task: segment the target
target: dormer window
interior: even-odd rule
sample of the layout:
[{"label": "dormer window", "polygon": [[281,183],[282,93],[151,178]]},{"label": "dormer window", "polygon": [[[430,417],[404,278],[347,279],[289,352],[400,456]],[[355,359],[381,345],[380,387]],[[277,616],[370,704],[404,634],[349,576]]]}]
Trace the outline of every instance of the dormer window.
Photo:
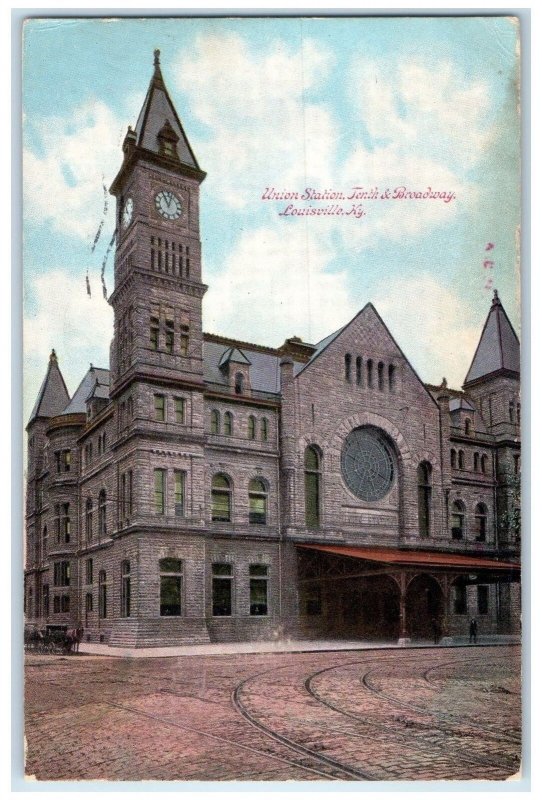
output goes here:
[{"label": "dormer window", "polygon": [[167,119],[157,136],[159,144],[159,150],[161,155],[171,158],[177,158],[177,151],[176,147],[179,140],[178,136]]},{"label": "dormer window", "polygon": [[238,372],[235,376],[235,383],[234,387],[235,393],[239,395],[243,393],[244,385],[244,377],[242,373]]}]

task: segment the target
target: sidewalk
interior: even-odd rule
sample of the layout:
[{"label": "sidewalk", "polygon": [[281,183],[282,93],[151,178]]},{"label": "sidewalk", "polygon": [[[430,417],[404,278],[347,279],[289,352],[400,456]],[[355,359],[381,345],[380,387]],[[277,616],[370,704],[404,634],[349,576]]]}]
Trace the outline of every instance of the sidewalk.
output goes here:
[{"label": "sidewalk", "polygon": [[[396,641],[324,640],[283,640],[279,641],[266,641],[174,646],[170,647],[134,648],[111,647],[105,644],[80,642],[79,654],[105,656],[121,658],[156,658],[190,656],[229,655],[269,653],[281,653],[394,649],[405,649],[405,645],[398,645]],[[520,635],[516,636],[479,636],[476,646],[493,645],[520,644]],[[461,647],[469,645],[468,637],[455,637],[439,647]],[[408,648],[434,647],[433,641],[427,640],[417,640],[409,644]]]}]

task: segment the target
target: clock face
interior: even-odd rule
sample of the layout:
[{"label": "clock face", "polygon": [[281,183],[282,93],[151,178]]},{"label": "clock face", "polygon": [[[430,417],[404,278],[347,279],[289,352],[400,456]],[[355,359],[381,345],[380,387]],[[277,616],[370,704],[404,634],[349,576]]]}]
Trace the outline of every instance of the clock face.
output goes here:
[{"label": "clock face", "polygon": [[177,196],[173,192],[166,190],[162,190],[155,196],[155,205],[158,212],[164,219],[175,220],[181,216],[182,209],[181,202]]},{"label": "clock face", "polygon": [[392,487],[395,469],[395,460],[392,449],[383,433],[377,428],[370,426],[354,429],[347,437],[343,447],[341,461],[342,475],[349,489],[359,498],[365,501],[376,501],[382,499]]},{"label": "clock face", "polygon": [[125,202],[122,214],[122,223],[124,228],[127,228],[130,224],[132,220],[133,214],[133,200],[129,197]]}]

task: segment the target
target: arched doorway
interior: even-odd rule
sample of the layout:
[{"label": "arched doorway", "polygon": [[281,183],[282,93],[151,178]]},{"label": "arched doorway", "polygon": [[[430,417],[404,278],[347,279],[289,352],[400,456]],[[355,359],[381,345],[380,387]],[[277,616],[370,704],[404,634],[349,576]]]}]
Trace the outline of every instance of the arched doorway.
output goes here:
[{"label": "arched doorway", "polygon": [[429,575],[422,574],[413,578],[408,586],[406,596],[406,618],[407,630],[411,638],[433,639],[434,633],[434,620],[438,623],[439,628],[442,629],[442,621],[444,614],[444,599],[442,590],[437,580]]}]

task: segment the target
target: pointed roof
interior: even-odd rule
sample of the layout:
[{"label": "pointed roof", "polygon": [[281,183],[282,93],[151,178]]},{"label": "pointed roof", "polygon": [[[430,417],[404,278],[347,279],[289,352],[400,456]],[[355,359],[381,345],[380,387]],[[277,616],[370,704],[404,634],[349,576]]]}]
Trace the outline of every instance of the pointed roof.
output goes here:
[{"label": "pointed roof", "polygon": [[241,364],[250,365],[251,363],[246,354],[236,347],[232,347],[225,351],[220,360],[219,364],[219,368],[223,368],[230,363],[236,363]]},{"label": "pointed roof", "polygon": [[89,369],[76,390],[71,400],[66,407],[62,410],[62,414],[69,414],[86,413],[87,409],[86,402],[92,396],[108,397],[109,377],[109,370],[95,367],[91,364]]},{"label": "pointed roof", "polygon": [[39,417],[43,417],[47,418],[55,416],[61,412],[70,400],[66,385],[60,370],[55,350],[53,349],[50,356],[47,372],[39,391],[37,399],[29,419],[28,424],[29,424]]},{"label": "pointed roof", "polygon": [[520,348],[518,338],[509,320],[498,296],[497,290],[495,290],[491,308],[487,318],[472,362],[465,380],[464,387],[475,381],[494,376],[502,371],[519,375],[520,369]]},{"label": "pointed roof", "polygon": [[160,50],[154,50],[154,71],[145,100],[139,115],[135,130],[136,146],[160,155],[160,138],[166,139],[172,143],[175,148],[180,162],[195,169],[200,169],[168,92],[164,82],[160,67]]}]

